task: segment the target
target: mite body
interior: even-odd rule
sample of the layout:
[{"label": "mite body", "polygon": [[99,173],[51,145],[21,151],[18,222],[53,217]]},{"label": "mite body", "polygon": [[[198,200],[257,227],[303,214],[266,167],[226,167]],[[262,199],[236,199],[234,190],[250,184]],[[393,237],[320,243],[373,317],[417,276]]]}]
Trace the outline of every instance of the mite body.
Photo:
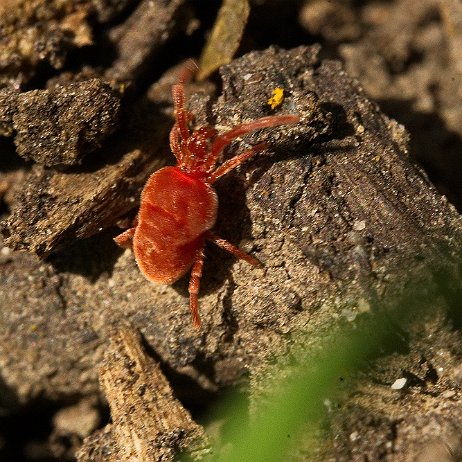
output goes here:
[{"label": "mite body", "polygon": [[189,115],[184,108],[184,82],[191,77],[193,70],[190,62],[181,75],[179,83],[173,86],[172,91],[174,106],[175,122],[170,134],[170,147],[178,162],[175,166],[165,167],[153,173],[148,180],[142,192],[139,211],[133,227],[127,230],[115,238],[116,243],[123,247],[132,246],[137,264],[145,277],[151,281],[164,284],[170,284],[181,278],[191,267],[191,273],[189,285],[190,303],[194,327],[200,327],[200,319],[198,311],[198,294],[204,258],[204,241],[209,240],[236,256],[255,266],[260,265],[257,260],[216,235],[211,231],[216,221],[218,205],[218,198],[212,185],[218,179],[267,146],[264,142],[233,157],[217,167],[216,163],[223,150],[235,139],[248,132],[267,127],[299,122],[299,117],[295,115],[267,116],[247,123],[241,124],[220,135],[210,126],[202,127],[191,133],[188,126]]},{"label": "mite body", "polygon": [[133,247],[135,257],[142,272],[150,280],[165,284],[170,284],[176,281],[188,271],[194,262],[197,250],[203,246],[206,232],[214,226],[216,220],[218,205],[218,198],[213,188],[203,181],[174,167],[165,167],[153,174],[149,179],[142,193],[137,225],[134,232]]}]

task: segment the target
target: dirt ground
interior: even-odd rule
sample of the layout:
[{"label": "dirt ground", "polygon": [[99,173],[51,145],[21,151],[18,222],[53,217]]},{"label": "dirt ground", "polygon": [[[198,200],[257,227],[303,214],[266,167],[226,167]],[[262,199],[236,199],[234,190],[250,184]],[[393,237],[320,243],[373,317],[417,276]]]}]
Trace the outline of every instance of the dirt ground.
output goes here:
[{"label": "dirt ground", "polygon": [[[375,355],[344,395],[342,407],[327,416],[324,442],[314,451],[301,447],[292,460],[448,462],[462,460],[462,336],[460,257],[462,245],[462,103],[462,6],[458,0],[392,0],[388,1],[296,0],[223,1],[137,0],[4,0],[0,5],[0,414],[0,461],[73,461],[174,460],[177,451],[187,452],[192,460],[203,460],[213,447],[214,434],[199,423],[224,391],[249,385],[250,409],[256,413],[270,365],[276,356],[289,363],[293,347],[309,334],[313,341],[343,324],[354,325],[388,307],[412,285],[422,288],[412,295],[414,304],[427,308],[398,328],[390,348]],[[150,284],[140,273],[130,249],[117,248],[113,240],[135,217],[142,187],[152,172],[174,161],[169,148],[169,132],[174,122],[171,90],[186,59],[193,57],[202,65],[199,77],[185,85],[191,128],[212,124],[220,133],[238,124],[270,115],[297,114],[301,122],[260,130],[233,142],[222,158],[264,141],[266,150],[216,183],[220,206],[215,232],[261,260],[263,267],[255,269],[208,243],[200,294],[201,330],[192,328],[188,304],[188,276],[168,286]],[[394,383],[403,378],[402,390]]]}]

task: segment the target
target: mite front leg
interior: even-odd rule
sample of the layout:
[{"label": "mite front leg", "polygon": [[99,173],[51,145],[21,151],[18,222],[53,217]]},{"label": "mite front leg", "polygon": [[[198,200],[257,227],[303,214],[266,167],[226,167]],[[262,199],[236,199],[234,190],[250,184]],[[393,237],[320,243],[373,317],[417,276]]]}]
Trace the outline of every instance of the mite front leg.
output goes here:
[{"label": "mite front leg", "polygon": [[170,132],[169,138],[170,144],[170,148],[176,159],[178,164],[182,163],[183,159],[183,158],[180,141],[181,141],[181,134],[177,123],[175,122]]},{"label": "mite front leg", "polygon": [[183,82],[172,86],[172,97],[174,105],[174,114],[177,126],[183,143],[189,138],[190,134],[187,123],[187,115],[184,107],[185,103],[185,95]]},{"label": "mite front leg", "polygon": [[200,285],[200,280],[202,275],[202,271],[204,262],[204,246],[197,251],[193,266],[192,266],[189,284],[190,304],[193,322],[193,326],[196,328],[200,328],[201,324],[198,307],[198,296]]},{"label": "mite front leg", "polygon": [[185,108],[185,92],[184,85],[191,80],[194,73],[198,68],[196,63],[190,58],[184,65],[179,74],[178,83],[172,86],[172,97],[174,105],[174,113],[177,126],[183,143],[189,138],[190,133],[188,127],[188,114]]}]

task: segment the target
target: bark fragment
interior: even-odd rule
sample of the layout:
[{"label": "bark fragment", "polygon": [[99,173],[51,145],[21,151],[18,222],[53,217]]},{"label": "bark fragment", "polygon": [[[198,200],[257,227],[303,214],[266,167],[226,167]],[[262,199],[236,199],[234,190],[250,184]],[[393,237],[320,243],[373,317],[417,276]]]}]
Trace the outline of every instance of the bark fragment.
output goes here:
[{"label": "bark fragment", "polygon": [[115,444],[108,459],[97,459],[89,454],[84,447],[79,453],[78,458],[79,462],[106,460],[116,462],[130,461],[137,462],[173,461],[176,451],[188,449],[194,459],[203,457],[207,451],[207,441],[202,427],[195,423],[179,401],[174,398],[172,389],[157,363],[146,355],[141,346],[139,334],[126,326],[112,336],[100,370],[100,380],[103,391],[110,405],[112,421],[110,429]]},{"label": "bark fragment", "polygon": [[4,100],[3,119],[6,126],[3,131],[6,135],[13,132],[7,123],[10,122],[15,133],[15,142],[18,154],[24,158],[51,167],[63,167],[81,164],[84,156],[100,147],[104,140],[116,129],[120,114],[120,97],[105,83],[97,78],[64,86],[57,86],[48,90],[36,90],[19,94],[11,92]]},{"label": "bark fragment", "polygon": [[113,29],[110,35],[117,52],[117,57],[106,73],[106,77],[121,81],[135,81],[151,62],[163,45],[177,33],[181,24],[185,25],[183,13],[184,0],[174,0],[166,2],[162,0],[143,0],[129,18],[118,28]]}]

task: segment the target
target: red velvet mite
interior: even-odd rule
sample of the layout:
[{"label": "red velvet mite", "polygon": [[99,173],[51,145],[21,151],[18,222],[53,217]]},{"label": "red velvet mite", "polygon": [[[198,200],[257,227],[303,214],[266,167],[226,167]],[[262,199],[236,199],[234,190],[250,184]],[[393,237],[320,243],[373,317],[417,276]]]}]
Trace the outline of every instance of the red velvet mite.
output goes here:
[{"label": "red velvet mite", "polygon": [[145,277],[151,281],[164,284],[171,284],[180,278],[191,268],[189,290],[193,324],[196,328],[200,327],[200,319],[198,309],[198,294],[203,265],[205,241],[209,240],[225,250],[255,266],[261,265],[256,259],[211,232],[217,218],[218,198],[212,184],[221,177],[266,147],[266,143],[261,143],[246,151],[236,155],[217,167],[216,163],[223,150],[235,139],[249,132],[259,129],[298,122],[300,117],[292,115],[269,116],[238,125],[221,135],[211,126],[204,126],[191,133],[188,127],[188,121],[192,118],[185,109],[185,98],[184,83],[191,78],[197,66],[190,60],[180,75],[179,82],[172,87],[175,121],[170,134],[170,147],[177,160],[177,165],[161,168],[150,176],[141,194],[140,208],[133,227],[127,230],[115,238],[115,242],[122,247],[132,246],[137,264]]}]

